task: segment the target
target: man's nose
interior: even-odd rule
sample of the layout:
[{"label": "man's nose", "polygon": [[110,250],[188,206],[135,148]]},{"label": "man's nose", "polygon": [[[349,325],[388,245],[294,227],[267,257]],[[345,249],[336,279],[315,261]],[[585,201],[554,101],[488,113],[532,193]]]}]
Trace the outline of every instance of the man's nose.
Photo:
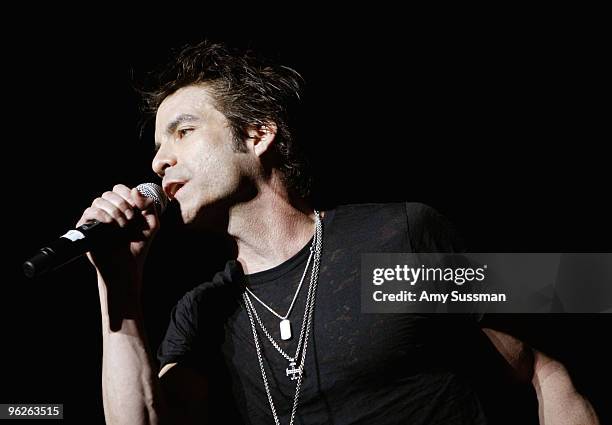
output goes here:
[{"label": "man's nose", "polygon": [[175,165],[176,165],[176,156],[172,153],[162,145],[158,151],[153,159],[152,164],[153,171],[159,176],[163,178],[165,173],[166,169]]}]

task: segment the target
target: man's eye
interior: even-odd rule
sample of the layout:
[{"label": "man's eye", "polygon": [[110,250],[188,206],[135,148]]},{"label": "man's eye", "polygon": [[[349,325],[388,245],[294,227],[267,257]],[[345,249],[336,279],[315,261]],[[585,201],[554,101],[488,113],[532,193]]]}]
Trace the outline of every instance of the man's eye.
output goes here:
[{"label": "man's eye", "polygon": [[182,138],[188,134],[188,133],[194,129],[191,128],[187,128],[183,129],[180,129],[177,131],[179,139],[180,138]]}]

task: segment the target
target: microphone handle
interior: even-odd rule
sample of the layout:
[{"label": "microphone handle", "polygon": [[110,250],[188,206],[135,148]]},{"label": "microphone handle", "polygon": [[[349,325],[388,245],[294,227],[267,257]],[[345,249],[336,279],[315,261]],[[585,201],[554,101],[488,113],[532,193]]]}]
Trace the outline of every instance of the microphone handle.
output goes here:
[{"label": "microphone handle", "polygon": [[[118,237],[125,236],[129,230],[113,225],[107,225],[96,220],[92,220],[68,232],[56,241],[39,250],[36,254],[23,264],[23,270],[25,275],[30,278],[42,275],[58,268],[68,263],[89,251],[97,244],[106,242]],[[153,183],[142,183],[135,188],[144,196],[153,200],[157,213],[162,214],[166,208],[168,200],[160,186]]]},{"label": "microphone handle", "polygon": [[[57,240],[40,249],[38,252],[23,264],[23,270],[25,275],[29,278],[40,276],[56,269],[72,261],[91,250],[92,246],[100,240],[105,238],[110,226],[96,220],[92,220],[68,232]],[[111,229],[116,233],[118,229]]]}]

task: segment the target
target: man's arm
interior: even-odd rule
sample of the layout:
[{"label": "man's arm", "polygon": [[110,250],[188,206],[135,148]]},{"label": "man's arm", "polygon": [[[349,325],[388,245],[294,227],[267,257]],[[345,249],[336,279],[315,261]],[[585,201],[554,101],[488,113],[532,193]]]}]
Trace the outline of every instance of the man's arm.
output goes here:
[{"label": "man's arm", "polygon": [[165,423],[161,421],[166,414],[158,379],[154,372],[152,359],[150,357],[142,322],[142,316],[139,308],[132,308],[135,304],[109,299],[107,286],[102,277],[98,277],[102,314],[103,359],[102,370],[102,393],[106,423],[110,425],[128,424],[143,425]]},{"label": "man's arm", "polygon": [[[141,312],[133,310],[132,306],[140,305],[133,302],[114,304],[108,301],[106,286],[99,277],[100,296],[102,308],[103,360],[102,375],[103,401],[106,420],[109,425],[127,424],[131,425],[170,424],[174,425],[207,424],[207,400],[208,388],[206,379],[191,369],[181,367],[175,363],[165,365],[157,376],[145,335]],[[114,321],[116,325],[111,326]]]},{"label": "man's arm", "polygon": [[538,401],[539,421],[541,425],[598,425],[599,421],[595,412],[589,401],[577,392],[565,367],[559,362],[528,346],[521,341],[505,333],[487,328],[484,328],[484,332],[522,381],[531,381],[536,391]]},{"label": "man's arm", "polygon": [[597,416],[589,401],[577,392],[565,367],[560,363],[540,352],[534,350],[534,373],[532,381],[538,397],[540,424],[550,425],[599,424]]},{"label": "man's arm", "polygon": [[203,422],[189,422],[186,415],[180,422],[171,416],[173,412],[182,412],[183,400],[192,400],[203,393],[197,385],[204,383],[186,379],[189,375],[184,373],[177,379],[164,378],[164,386],[160,383],[146,339],[142,311],[142,277],[146,255],[152,239],[160,224],[152,200],[143,196],[135,189],[131,189],[123,185],[118,185],[93,201],[91,206],[85,210],[77,226],[95,220],[129,230],[125,239],[117,240],[115,244],[99,247],[87,254],[97,272],[101,311],[103,348],[102,389],[105,416],[108,425],[186,424]]}]

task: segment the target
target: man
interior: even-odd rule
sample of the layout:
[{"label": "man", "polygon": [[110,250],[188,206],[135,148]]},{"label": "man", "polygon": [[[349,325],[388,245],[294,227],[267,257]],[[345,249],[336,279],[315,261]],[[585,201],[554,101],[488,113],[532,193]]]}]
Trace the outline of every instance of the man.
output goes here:
[{"label": "man", "polygon": [[[183,222],[195,228],[225,231],[235,241],[238,257],[212,280],[187,293],[173,310],[167,334],[159,349],[160,371],[156,366],[145,337],[141,301],[143,269],[148,248],[160,222],[150,200],[121,184],[97,198],[81,217],[79,225],[93,219],[134,229],[133,237],[121,245],[88,254],[97,271],[103,319],[103,400],[108,424],[271,423],[340,424],[366,423],[479,424],[517,417],[500,396],[487,394],[491,382],[485,376],[501,376],[505,366],[516,377],[503,382],[509,386],[532,381],[538,398],[540,423],[598,423],[589,402],[576,393],[563,366],[506,334],[489,329],[482,330],[470,318],[454,317],[450,320],[423,315],[361,314],[359,282],[360,254],[366,252],[424,252],[456,250],[456,243],[445,220],[428,206],[410,203],[349,205],[318,213],[309,202],[309,181],[291,120],[301,97],[301,80],[296,71],[264,62],[256,57],[206,42],[183,50],[156,90],[148,93],[148,105],[156,114],[155,137],[158,150],[152,164],[169,198],[178,205]],[[502,365],[485,352],[493,346]]]}]

